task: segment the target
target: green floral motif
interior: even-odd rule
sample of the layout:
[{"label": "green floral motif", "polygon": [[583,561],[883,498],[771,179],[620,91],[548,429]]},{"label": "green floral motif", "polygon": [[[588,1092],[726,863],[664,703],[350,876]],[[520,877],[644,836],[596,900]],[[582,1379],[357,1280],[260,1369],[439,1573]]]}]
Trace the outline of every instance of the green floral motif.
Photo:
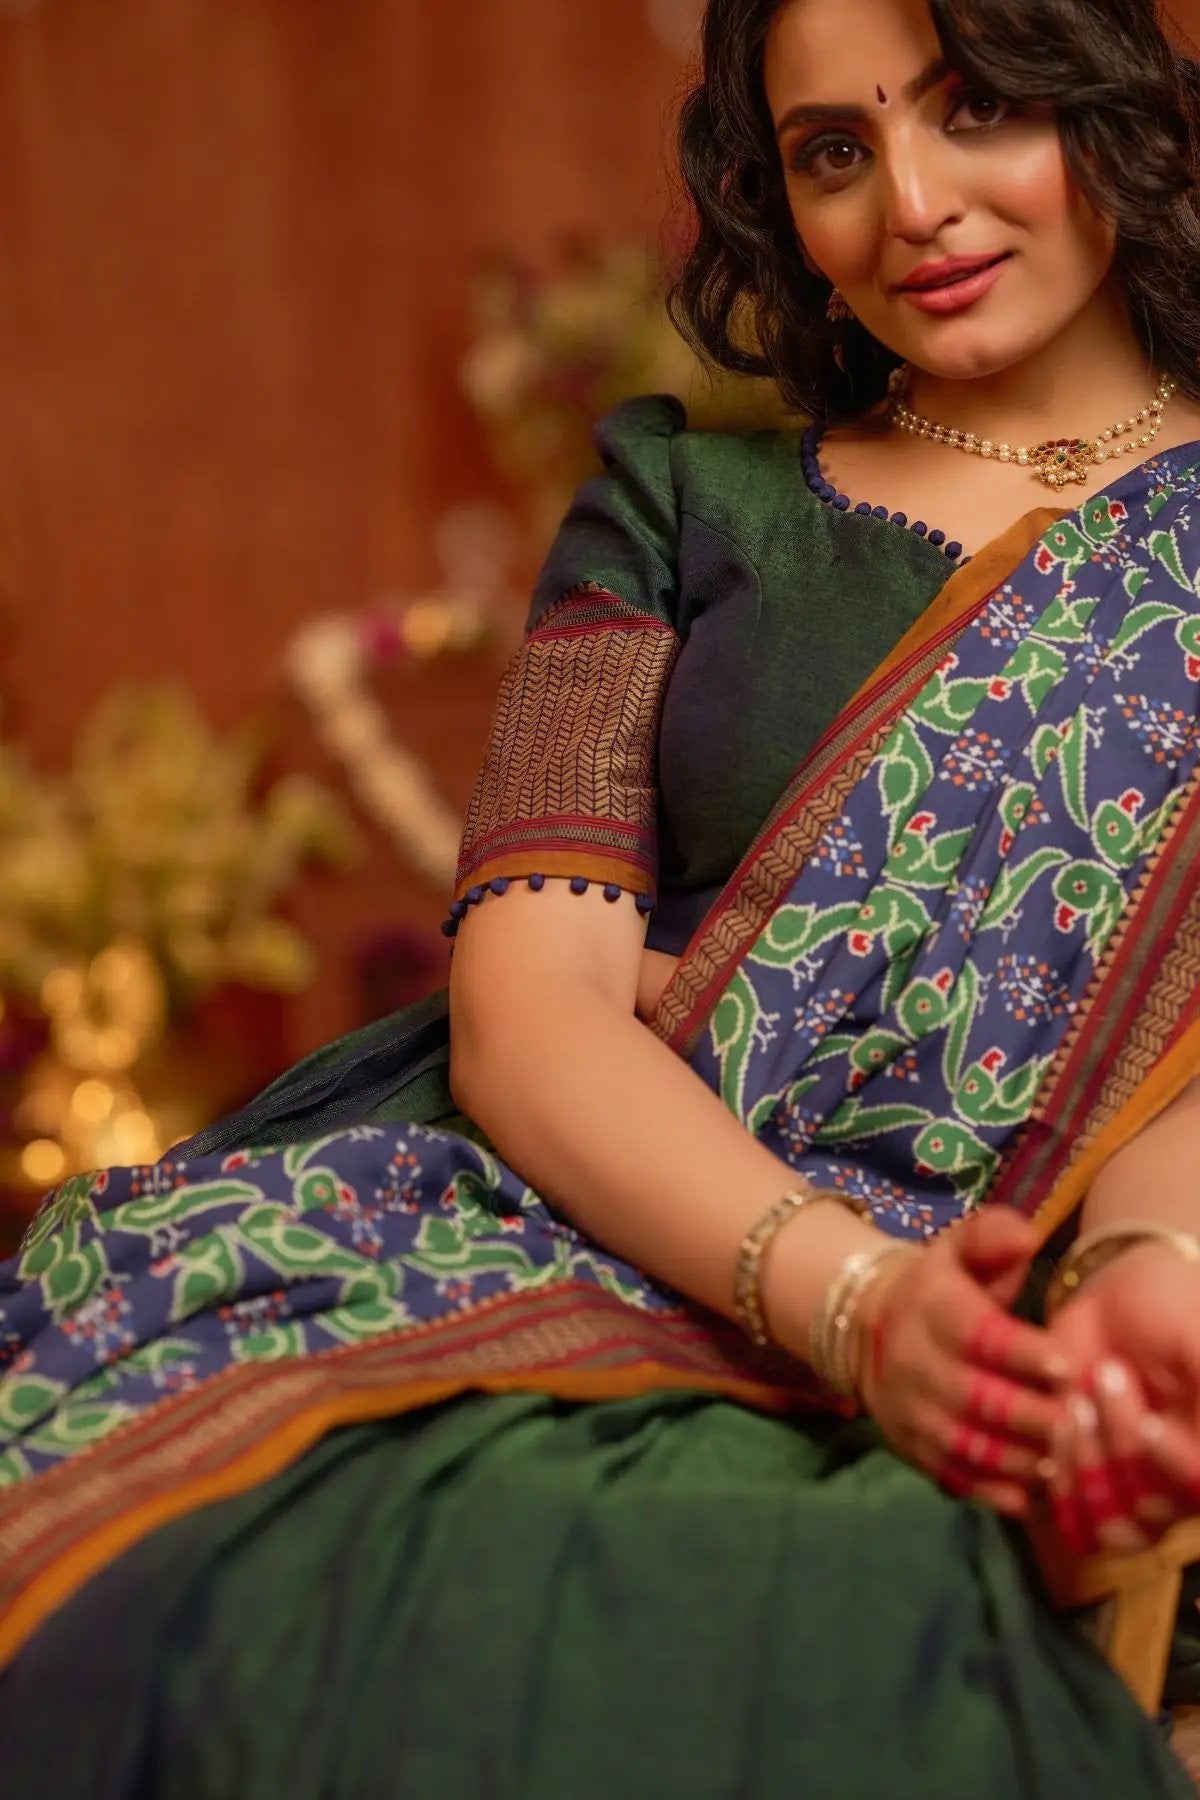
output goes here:
[{"label": "green floral motif", "polygon": [[1005,866],[998,877],[980,920],[980,930],[1007,929],[1019,915],[1022,901],[1044,875],[1068,860],[1067,853],[1051,846],[1044,846],[1030,855],[1024,862]]},{"label": "green floral motif", "polygon": [[960,1121],[942,1117],[934,1121],[917,1134],[913,1145],[918,1171],[925,1169],[949,1179],[956,1193],[968,1204],[982,1199],[999,1163],[998,1153]]},{"label": "green floral motif", "polygon": [[1119,878],[1099,863],[1077,859],[1066,865],[1054,879],[1052,891],[1059,908],[1055,918],[1060,930],[1069,931],[1081,920],[1085,927],[1089,950],[1094,957],[1101,952],[1117,922],[1125,905],[1125,889]]},{"label": "green floral motif", "polygon": [[244,1276],[240,1231],[233,1225],[223,1225],[183,1248],[176,1257],[177,1272],[175,1276],[169,1317],[172,1323],[178,1323],[213,1306],[233,1302],[238,1297]]},{"label": "green floral motif", "polygon": [[1160,602],[1151,602],[1131,607],[1114,636],[1110,656],[1127,650],[1143,636],[1158,625],[1172,619],[1180,619],[1180,608]]},{"label": "green floral motif", "polygon": [[93,1445],[109,1435],[133,1415],[132,1409],[116,1402],[94,1403],[87,1394],[78,1389],[34,1430],[24,1432],[21,1442],[26,1449],[60,1454],[70,1453]]},{"label": "green floral motif", "polygon": [[32,1471],[27,1457],[18,1449],[14,1447],[0,1453],[0,1491],[28,1479]]},{"label": "green floral motif", "polygon": [[912,718],[946,735],[957,736],[970,721],[987,694],[990,683],[982,678],[955,678],[944,670],[938,670],[912,705]]},{"label": "green floral motif", "polygon": [[1032,716],[1036,715],[1062,678],[1066,666],[1064,654],[1051,645],[1030,637],[1019,646],[1003,670],[1000,680],[1018,689],[1022,694]]},{"label": "green floral motif", "polygon": [[198,1184],[184,1183],[161,1194],[151,1194],[126,1202],[107,1213],[104,1218],[105,1226],[120,1230],[150,1233],[166,1225],[180,1222],[215,1205],[250,1203],[259,1197],[260,1189],[242,1180],[220,1180]]},{"label": "green floral motif", "polygon": [[[1078,643],[1084,639],[1087,627],[1097,603],[1093,598],[1082,598],[1060,595],[1052,599],[1042,613],[1027,642],[1044,655],[1047,642]],[[1015,679],[1012,675],[1013,663],[1019,659],[1015,657],[1005,669],[1005,674]],[[1057,659],[1060,670],[1064,665],[1061,655]]]},{"label": "green floral motif", "polygon": [[109,1275],[109,1268],[101,1237],[93,1237],[82,1243],[79,1214],[75,1212],[57,1235],[43,1237],[20,1257],[19,1272],[24,1281],[38,1281],[47,1309],[59,1320],[84,1304]]},{"label": "green floral motif", "polygon": [[889,858],[885,878],[912,886],[942,891],[951,875],[957,870],[963,855],[974,836],[974,827],[928,836],[911,830],[902,835],[894,845]]},{"label": "green floral motif", "polygon": [[[93,1202],[95,1194],[103,1189],[106,1177],[95,1171],[67,1178],[40,1209],[29,1226],[22,1247],[25,1257],[38,1250],[47,1239],[64,1232],[78,1231],[85,1226],[94,1226],[100,1216]],[[26,1279],[26,1262],[22,1260],[20,1271],[22,1279]]]},{"label": "green floral motif", "polygon": [[970,1065],[954,1091],[954,1110],[969,1124],[975,1126],[1011,1126],[1021,1123],[1028,1115],[1045,1074],[1050,1058],[1033,1059],[1002,1078],[978,1061]]},{"label": "green floral motif", "polygon": [[890,824],[892,842],[915,809],[921,795],[926,792],[935,777],[932,760],[910,722],[906,718],[895,727],[879,757],[879,780],[881,799]]},{"label": "green floral motif", "polygon": [[65,1383],[34,1374],[8,1375],[0,1384],[0,1429],[15,1436],[29,1429],[31,1425],[50,1414],[66,1390]]},{"label": "green floral motif", "polygon": [[1172,529],[1159,531],[1153,534],[1149,541],[1150,555],[1165,569],[1172,580],[1190,596],[1199,591],[1184,565],[1176,531]]},{"label": "green floral motif", "polygon": [[305,1347],[303,1328],[296,1321],[263,1325],[260,1329],[238,1334],[232,1341],[232,1353],[237,1362],[277,1361],[302,1355]]},{"label": "green floral motif", "polygon": [[824,1145],[858,1143],[889,1132],[934,1123],[934,1116],[929,1109],[913,1105],[898,1104],[869,1106],[851,1096],[839,1106],[828,1121],[817,1132],[815,1141]]}]

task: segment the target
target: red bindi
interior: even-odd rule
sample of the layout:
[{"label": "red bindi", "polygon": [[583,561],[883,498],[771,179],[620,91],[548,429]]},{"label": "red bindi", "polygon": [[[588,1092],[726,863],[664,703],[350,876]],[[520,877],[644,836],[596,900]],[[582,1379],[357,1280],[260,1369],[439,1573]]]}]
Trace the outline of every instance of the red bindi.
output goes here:
[{"label": "red bindi", "polygon": [[888,97],[881,86],[877,85],[877,97],[880,105],[886,107],[889,103]]}]

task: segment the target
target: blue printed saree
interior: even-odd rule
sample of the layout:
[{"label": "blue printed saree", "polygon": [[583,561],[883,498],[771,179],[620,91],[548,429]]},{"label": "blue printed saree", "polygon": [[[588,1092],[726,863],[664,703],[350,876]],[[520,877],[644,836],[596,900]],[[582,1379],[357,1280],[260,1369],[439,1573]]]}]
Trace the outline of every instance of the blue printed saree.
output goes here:
[{"label": "blue printed saree", "polygon": [[[1018,1206],[1049,1236],[1069,1218],[1097,1167],[1187,1084],[1200,1060],[1200,445],[1159,455],[1061,519],[994,583],[961,571],[810,754],[694,937],[660,1005],[654,1028],[792,1170],[866,1200],[884,1231],[922,1240],[984,1203]],[[530,1431],[565,1409],[582,1422],[650,1404],[703,1438],[736,1414],[748,1435],[736,1454],[770,1464],[782,1442],[788,1481],[822,1480],[863,1453],[866,1425],[842,1422],[812,1383],[585,1238],[505,1165],[444,1092],[444,1018],[435,1003],[377,1029],[344,1067],[335,1058],[155,1165],[77,1177],[49,1196],[0,1285],[0,1654],[14,1656],[73,1594],[87,1607],[128,1555],[154,1555],[205,1506],[223,1518],[295,1471],[353,1464],[362,1480],[381,1439],[410,1446],[422,1416],[453,1465],[455,1420],[482,1406]],[[945,1498],[873,1445],[871,1503],[922,1532],[921,1508],[936,1506],[942,1548],[970,1515],[975,1573],[1035,1663],[1051,1625],[1013,1573],[998,1524]],[[1047,1655],[1059,1682],[1037,1728],[1086,1688],[1087,1735],[1106,1696],[1118,1745],[1087,1788],[997,1785],[995,1792],[1185,1792],[1093,1657],[1061,1636]],[[969,1765],[950,1755],[947,1778],[913,1771],[913,1794],[951,1793]],[[873,1553],[856,1526],[844,1548],[868,1571]],[[1199,1535],[1179,1544],[1178,1562],[1200,1557]]]}]

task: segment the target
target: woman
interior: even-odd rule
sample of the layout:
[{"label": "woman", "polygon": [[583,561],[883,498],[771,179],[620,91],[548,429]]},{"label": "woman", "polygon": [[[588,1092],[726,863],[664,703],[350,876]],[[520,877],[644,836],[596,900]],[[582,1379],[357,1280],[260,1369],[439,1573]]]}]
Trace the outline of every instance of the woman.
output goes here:
[{"label": "woman", "polygon": [[[1159,1730],[1039,1585],[1021,1527],[1054,1528],[1076,1554],[1150,1547],[1188,1562],[1200,1498],[1200,1020],[1192,971],[1200,904],[1200,368],[1197,69],[1170,49],[1140,0],[709,0],[703,81],[686,108],[681,146],[701,229],[675,300],[684,328],[727,367],[764,370],[829,429],[720,438],[688,432],[673,401],[635,402],[603,426],[604,474],[581,490],[538,585],[527,642],[507,675],[464,839],[449,1014],[438,999],[320,1052],[245,1112],[155,1165],[66,1183],[4,1274],[1,1767],[22,1796],[753,1795],[1184,1795],[1190,1788]],[[1042,1321],[1030,1265],[1054,1236],[1062,1262]]]}]

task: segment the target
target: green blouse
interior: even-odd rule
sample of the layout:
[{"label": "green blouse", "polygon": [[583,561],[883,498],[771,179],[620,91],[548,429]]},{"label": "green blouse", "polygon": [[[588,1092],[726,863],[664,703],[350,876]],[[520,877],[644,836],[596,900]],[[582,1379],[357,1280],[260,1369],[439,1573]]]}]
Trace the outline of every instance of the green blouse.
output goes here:
[{"label": "green blouse", "polygon": [[[549,554],[535,591],[526,650],[510,672],[467,831],[458,896],[491,878],[569,872],[658,895],[648,945],[678,953],[749,846],[792,774],[829,724],[941,589],[954,568],[939,548],[889,519],[842,511],[820,499],[804,480],[800,434],[775,429],[733,435],[687,430],[683,406],[667,396],[629,401],[604,419],[596,436],[604,471],[581,487]],[[603,860],[621,834],[589,841],[586,822],[593,812],[610,816],[622,806],[575,777],[588,755],[608,769],[630,760],[621,818],[630,825],[643,784],[648,817],[633,876]],[[645,626],[643,659],[598,661],[592,634],[636,626]],[[646,720],[651,770],[633,768],[628,746]],[[625,604],[601,619],[600,598]],[[629,698],[642,673],[647,697]],[[536,744],[536,780],[527,766]],[[608,718],[601,690],[612,689]]]}]

